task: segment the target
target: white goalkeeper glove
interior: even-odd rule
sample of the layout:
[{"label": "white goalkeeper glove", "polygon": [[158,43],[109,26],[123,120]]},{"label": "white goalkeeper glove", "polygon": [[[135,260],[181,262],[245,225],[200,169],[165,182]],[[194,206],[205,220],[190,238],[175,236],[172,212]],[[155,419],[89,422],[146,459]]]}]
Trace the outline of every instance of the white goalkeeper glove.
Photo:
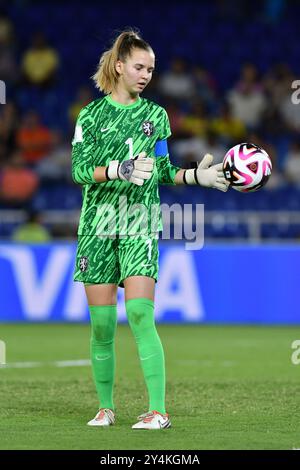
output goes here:
[{"label": "white goalkeeper glove", "polygon": [[184,182],[189,185],[193,185],[197,184],[204,187],[209,187],[217,189],[226,192],[230,183],[225,179],[224,174],[222,168],[222,163],[211,166],[213,161],[213,156],[210,154],[206,154],[201,161],[196,169],[185,170],[184,177]]},{"label": "white goalkeeper glove", "polygon": [[106,176],[108,180],[114,180],[118,179],[122,180],[126,180],[130,182],[139,186],[143,185],[145,180],[149,180],[151,178],[154,167],[154,159],[147,157],[145,152],[141,152],[140,154],[133,158],[120,162],[118,160],[114,160],[110,162],[106,170]]}]

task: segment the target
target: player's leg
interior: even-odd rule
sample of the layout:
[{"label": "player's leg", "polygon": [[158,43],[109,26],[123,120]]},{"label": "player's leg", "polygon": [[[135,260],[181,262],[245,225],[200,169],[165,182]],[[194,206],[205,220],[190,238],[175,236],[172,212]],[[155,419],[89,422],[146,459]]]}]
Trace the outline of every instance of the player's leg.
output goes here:
[{"label": "player's leg", "polygon": [[94,426],[114,424],[114,411],[113,392],[115,369],[115,335],[117,323],[117,310],[116,306],[117,284],[90,284],[85,286],[85,289],[89,307],[91,324],[91,334],[90,351],[93,375],[99,401],[99,410],[94,419],[87,424]]},{"label": "player's leg", "polygon": [[149,412],[141,416],[139,422],[132,427],[135,429],[158,429],[171,426],[165,408],[165,364],[163,347],[155,326],[154,313],[154,301],[155,283],[158,271],[158,252],[157,239],[141,239],[135,240],[124,240],[120,247],[120,256],[121,276],[124,280],[126,311],[130,327],[133,333],[137,346],[144,377],[148,391],[149,401]]},{"label": "player's leg", "polygon": [[92,284],[86,283],[84,286],[87,299],[89,305],[99,306],[112,305],[116,305],[117,291],[117,284]]},{"label": "player's leg", "polygon": [[148,393],[149,399],[149,412],[141,416],[138,423],[133,426],[134,429],[157,429],[170,427],[170,421],[165,409],[165,364],[163,347],[159,336],[156,329],[154,317],[154,293],[155,279],[145,276],[135,276],[124,279],[126,308],[128,320],[136,342],[139,356]]},{"label": "player's leg", "polygon": [[152,302],[154,302],[155,290],[155,280],[154,278],[142,275],[135,275],[127,277],[124,281],[125,293],[125,302],[138,298],[143,298],[148,299]]},{"label": "player's leg", "polygon": [[76,269],[74,279],[84,283],[90,313],[91,327],[91,335],[90,350],[93,376],[99,401],[99,411],[94,419],[87,424],[100,426],[114,424],[114,413],[113,392],[115,365],[115,354],[114,341],[117,322],[117,310],[116,306],[117,284],[119,278],[118,265],[116,258],[115,241],[110,239],[101,239],[97,237],[79,237],[77,253]]}]

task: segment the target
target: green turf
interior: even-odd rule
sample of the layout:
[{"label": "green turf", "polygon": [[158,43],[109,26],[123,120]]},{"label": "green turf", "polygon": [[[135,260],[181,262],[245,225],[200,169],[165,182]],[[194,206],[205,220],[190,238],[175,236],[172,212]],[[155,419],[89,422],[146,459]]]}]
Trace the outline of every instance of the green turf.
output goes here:
[{"label": "green turf", "polygon": [[[147,410],[147,396],[137,357],[135,345],[127,326],[120,325],[117,334],[117,373],[115,391],[117,417],[116,426],[104,429],[86,427],[86,422],[93,417],[97,409],[97,400],[89,366],[60,368],[47,364],[40,367],[24,369],[0,368],[0,449],[183,449],[285,449],[300,448],[300,424],[299,407],[300,385],[300,367],[291,363],[291,343],[296,339],[300,339],[300,328],[270,327],[189,326],[158,326],[165,350],[167,373],[167,407],[172,419],[173,428],[162,431],[135,431],[131,429],[137,415]],[[88,359],[89,351],[89,325],[19,325],[0,325],[0,338],[7,343],[7,363],[21,361],[46,361]]]}]

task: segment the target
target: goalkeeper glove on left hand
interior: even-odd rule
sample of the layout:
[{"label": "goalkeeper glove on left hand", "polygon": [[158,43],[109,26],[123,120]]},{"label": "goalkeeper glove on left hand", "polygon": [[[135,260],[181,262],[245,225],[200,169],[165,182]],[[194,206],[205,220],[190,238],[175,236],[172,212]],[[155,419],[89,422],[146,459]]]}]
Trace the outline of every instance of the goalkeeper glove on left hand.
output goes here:
[{"label": "goalkeeper glove on left hand", "polygon": [[217,189],[225,192],[228,190],[229,182],[225,179],[224,174],[222,168],[222,163],[211,166],[213,161],[213,156],[210,154],[206,154],[201,161],[196,169],[185,170],[184,177],[184,182],[189,185],[193,185],[197,184],[204,187],[209,187]]},{"label": "goalkeeper glove on left hand", "polygon": [[147,157],[145,152],[141,152],[140,154],[133,158],[120,162],[118,160],[114,160],[110,162],[106,170],[106,176],[108,180],[116,180],[114,179],[126,180],[134,184],[141,186],[143,185],[145,180],[147,180],[151,178],[154,166],[154,159]]}]

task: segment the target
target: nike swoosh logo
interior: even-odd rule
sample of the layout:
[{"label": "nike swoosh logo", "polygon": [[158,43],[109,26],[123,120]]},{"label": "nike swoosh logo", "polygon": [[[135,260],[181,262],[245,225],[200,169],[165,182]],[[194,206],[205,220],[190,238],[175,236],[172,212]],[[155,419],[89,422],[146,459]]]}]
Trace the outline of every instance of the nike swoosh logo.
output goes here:
[{"label": "nike swoosh logo", "polygon": [[109,355],[104,357],[101,357],[97,355],[96,354],[95,359],[99,361],[103,361],[108,359],[112,356]]},{"label": "nike swoosh logo", "polygon": [[101,128],[101,130],[100,128],[101,132],[105,132],[109,130],[111,128]]},{"label": "nike swoosh logo", "polygon": [[153,354],[144,358],[141,357],[142,362],[143,361],[155,356],[157,355],[155,354]]}]

